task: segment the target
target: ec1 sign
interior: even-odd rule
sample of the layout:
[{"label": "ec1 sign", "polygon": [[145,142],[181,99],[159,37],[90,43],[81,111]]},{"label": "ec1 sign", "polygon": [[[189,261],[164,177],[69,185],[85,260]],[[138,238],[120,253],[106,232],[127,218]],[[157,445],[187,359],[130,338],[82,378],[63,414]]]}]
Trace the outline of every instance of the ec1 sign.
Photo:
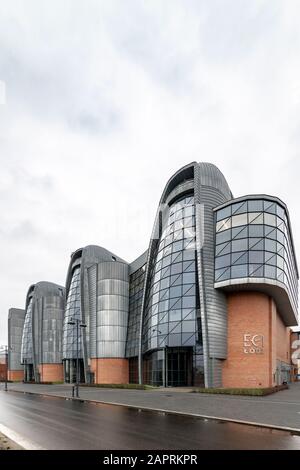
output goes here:
[{"label": "ec1 sign", "polygon": [[262,354],[263,352],[264,343],[264,339],[263,335],[259,334],[251,335],[253,334],[244,334],[244,342],[243,340],[244,346],[244,353],[249,354]]}]

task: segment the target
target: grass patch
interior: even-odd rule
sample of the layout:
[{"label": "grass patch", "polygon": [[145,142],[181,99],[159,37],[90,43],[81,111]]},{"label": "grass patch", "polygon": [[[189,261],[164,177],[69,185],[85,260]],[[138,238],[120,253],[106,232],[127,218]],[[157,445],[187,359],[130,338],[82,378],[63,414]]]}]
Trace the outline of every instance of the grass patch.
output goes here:
[{"label": "grass patch", "polygon": [[104,388],[123,389],[143,390],[154,389],[158,387],[141,384],[143,385],[137,384],[82,384],[79,386],[84,387]]},{"label": "grass patch", "polygon": [[235,395],[258,396],[265,396],[288,388],[287,384],[268,388],[199,388],[195,389],[190,393],[220,394]]}]

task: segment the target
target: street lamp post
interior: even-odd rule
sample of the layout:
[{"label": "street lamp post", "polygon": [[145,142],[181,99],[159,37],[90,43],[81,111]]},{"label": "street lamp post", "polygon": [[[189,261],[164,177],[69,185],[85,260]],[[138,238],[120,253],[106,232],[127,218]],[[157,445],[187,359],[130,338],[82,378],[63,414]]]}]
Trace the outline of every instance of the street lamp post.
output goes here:
[{"label": "street lamp post", "polygon": [[79,397],[79,383],[80,379],[79,374],[79,344],[78,346],[79,340],[79,327],[81,328],[85,328],[86,326],[85,324],[81,323],[81,319],[76,318],[75,320],[71,318],[69,322],[67,323],[70,325],[75,325],[76,323],[76,378],[75,391],[75,395],[78,399]]}]

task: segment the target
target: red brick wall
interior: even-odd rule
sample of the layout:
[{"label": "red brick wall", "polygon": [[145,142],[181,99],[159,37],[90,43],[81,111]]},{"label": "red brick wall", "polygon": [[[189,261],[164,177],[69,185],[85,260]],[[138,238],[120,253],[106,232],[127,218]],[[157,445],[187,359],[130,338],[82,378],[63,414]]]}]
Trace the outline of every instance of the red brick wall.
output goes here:
[{"label": "red brick wall", "polygon": [[[276,385],[276,373],[277,359],[290,364],[290,329],[285,326],[277,311],[277,309],[273,299],[262,293],[256,292],[236,292],[227,296],[228,308],[228,356],[223,365],[223,387],[268,387]],[[258,334],[264,336],[262,353],[256,354],[245,353],[244,348],[244,335],[249,333],[250,337]]]},{"label": "red brick wall", "polygon": [[4,381],[6,377],[6,373],[7,367],[5,363],[0,363],[0,380],[3,381]]},{"label": "red brick wall", "polygon": [[24,371],[22,370],[9,370],[8,373],[8,380],[15,381],[23,381],[24,379]]},{"label": "red brick wall", "polygon": [[39,367],[40,377],[40,381],[43,382],[53,382],[62,381],[64,380],[63,371],[63,365],[61,364],[40,364]]},{"label": "red brick wall", "polygon": [[91,370],[95,375],[95,383],[102,384],[120,384],[129,382],[129,363],[127,359],[115,358],[99,358],[97,359],[91,359]]},{"label": "red brick wall", "polygon": [[[262,293],[250,292],[241,292],[228,295],[227,299],[228,303],[228,356],[223,365],[223,387],[268,387],[271,383],[271,377],[270,362],[272,365],[272,339],[270,333],[270,325],[272,321],[273,310],[272,303],[268,296]],[[259,334],[264,336],[263,354],[256,354],[244,353],[244,334],[254,335]]]}]

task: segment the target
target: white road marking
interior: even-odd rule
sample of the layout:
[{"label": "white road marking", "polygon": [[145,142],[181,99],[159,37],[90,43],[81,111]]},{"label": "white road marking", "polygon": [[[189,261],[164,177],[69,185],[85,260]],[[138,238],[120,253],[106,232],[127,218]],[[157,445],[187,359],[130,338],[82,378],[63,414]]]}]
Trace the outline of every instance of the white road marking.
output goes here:
[{"label": "white road marking", "polygon": [[33,442],[27,439],[18,433],[0,423],[0,432],[20,446],[26,450],[45,450],[44,448]]}]

